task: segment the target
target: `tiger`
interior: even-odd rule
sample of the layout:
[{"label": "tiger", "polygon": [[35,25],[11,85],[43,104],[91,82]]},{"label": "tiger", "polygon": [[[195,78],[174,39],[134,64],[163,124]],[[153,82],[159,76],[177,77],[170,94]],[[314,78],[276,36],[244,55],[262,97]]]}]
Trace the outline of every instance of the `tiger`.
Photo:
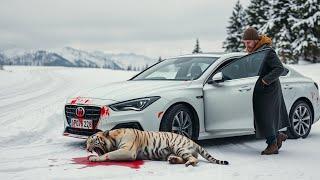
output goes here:
[{"label": "tiger", "polygon": [[87,159],[92,162],[113,161],[123,161],[146,160],[150,160],[167,161],[171,164],[182,164],[195,166],[198,162],[197,158],[199,154],[208,161],[212,163],[224,165],[228,165],[229,161],[224,161],[218,160],[211,156],[204,148],[185,136],[170,132],[164,132],[142,131],[136,129],[124,128],[118,129],[97,132],[97,133],[88,137],[86,141],[86,150],[91,154]]}]

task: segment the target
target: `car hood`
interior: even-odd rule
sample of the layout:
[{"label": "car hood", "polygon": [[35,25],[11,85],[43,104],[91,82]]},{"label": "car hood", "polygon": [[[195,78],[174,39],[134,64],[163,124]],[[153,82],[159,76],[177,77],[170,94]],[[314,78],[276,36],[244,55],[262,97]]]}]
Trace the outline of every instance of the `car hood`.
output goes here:
[{"label": "car hood", "polygon": [[123,101],[138,98],[152,96],[161,96],[161,92],[165,91],[169,91],[177,89],[185,88],[190,85],[191,81],[166,81],[160,80],[156,81],[152,80],[153,81],[147,80],[132,80],[130,81],[118,82],[109,84],[99,87],[90,90],[85,92],[79,93],[75,96],[79,97],[94,98],[116,101],[116,102]]}]

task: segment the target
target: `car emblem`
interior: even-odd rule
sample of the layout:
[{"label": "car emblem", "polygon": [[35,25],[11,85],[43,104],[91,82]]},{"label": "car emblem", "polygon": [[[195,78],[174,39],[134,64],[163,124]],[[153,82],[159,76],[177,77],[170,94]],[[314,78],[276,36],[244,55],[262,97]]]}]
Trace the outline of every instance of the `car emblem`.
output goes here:
[{"label": "car emblem", "polygon": [[83,117],[85,114],[85,109],[82,107],[77,107],[76,112],[77,117]]}]

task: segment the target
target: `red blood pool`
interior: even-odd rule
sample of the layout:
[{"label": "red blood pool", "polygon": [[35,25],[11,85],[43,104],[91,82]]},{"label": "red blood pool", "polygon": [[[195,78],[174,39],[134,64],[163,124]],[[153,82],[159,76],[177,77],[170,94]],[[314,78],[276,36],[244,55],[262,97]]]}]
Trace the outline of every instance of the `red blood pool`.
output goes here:
[{"label": "red blood pool", "polygon": [[84,165],[86,166],[82,168],[90,167],[101,166],[109,166],[113,165],[118,166],[122,166],[131,168],[135,169],[139,169],[141,165],[145,164],[143,163],[145,162],[141,160],[129,161],[115,161],[97,162],[92,162],[88,160],[88,157],[79,157],[77,158],[72,158],[73,164],[79,164]]}]

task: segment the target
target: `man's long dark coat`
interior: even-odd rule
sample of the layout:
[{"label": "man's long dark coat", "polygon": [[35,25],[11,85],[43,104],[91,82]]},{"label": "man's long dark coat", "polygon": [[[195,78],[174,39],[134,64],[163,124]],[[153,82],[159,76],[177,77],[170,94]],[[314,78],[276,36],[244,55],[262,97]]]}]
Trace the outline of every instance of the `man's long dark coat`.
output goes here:
[{"label": "man's long dark coat", "polygon": [[[279,79],[284,70],[284,68],[281,62],[273,49],[266,45],[264,45],[257,49],[262,50],[260,49],[268,48],[267,53],[261,65],[259,72],[259,77],[255,85],[253,96],[253,102],[254,120],[256,132],[257,137],[264,138],[274,135],[276,135],[278,130],[289,126],[289,119],[285,104]],[[267,85],[263,84],[262,79],[267,83]]]}]

